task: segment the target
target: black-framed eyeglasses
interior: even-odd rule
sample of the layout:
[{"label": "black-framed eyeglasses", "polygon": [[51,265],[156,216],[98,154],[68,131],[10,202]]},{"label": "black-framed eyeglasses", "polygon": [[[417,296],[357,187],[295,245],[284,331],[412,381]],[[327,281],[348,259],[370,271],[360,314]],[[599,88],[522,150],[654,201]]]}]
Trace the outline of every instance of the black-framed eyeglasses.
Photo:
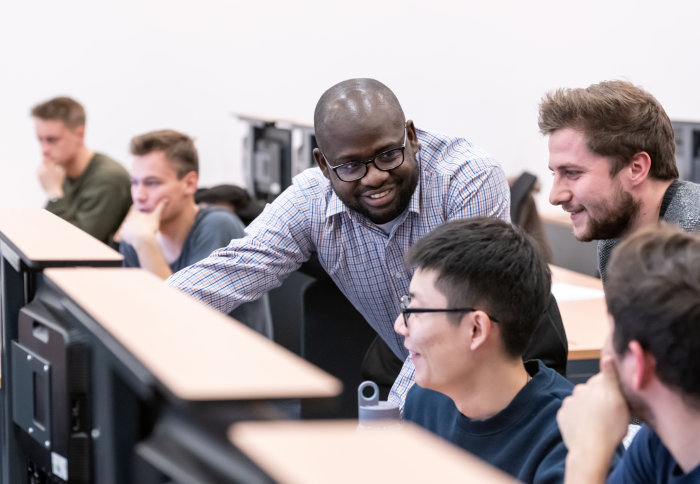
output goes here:
[{"label": "black-framed eyeglasses", "polygon": [[[411,300],[411,296],[405,295],[400,298],[400,307],[403,317],[405,326],[408,327],[408,321],[411,314],[416,313],[428,313],[451,312],[462,312],[467,313],[479,310],[479,309],[474,308],[413,308],[409,307]],[[486,313],[492,321],[497,323],[500,322],[489,314]]]},{"label": "black-framed eyeglasses", "polygon": [[404,138],[402,146],[398,148],[394,148],[375,155],[374,157],[364,161],[360,160],[354,160],[334,166],[328,160],[321,150],[321,153],[328,166],[332,169],[341,181],[349,182],[356,181],[364,177],[368,170],[368,166],[371,162],[379,171],[390,171],[399,167],[404,161],[405,149],[407,137],[407,130],[405,126],[404,131]]}]

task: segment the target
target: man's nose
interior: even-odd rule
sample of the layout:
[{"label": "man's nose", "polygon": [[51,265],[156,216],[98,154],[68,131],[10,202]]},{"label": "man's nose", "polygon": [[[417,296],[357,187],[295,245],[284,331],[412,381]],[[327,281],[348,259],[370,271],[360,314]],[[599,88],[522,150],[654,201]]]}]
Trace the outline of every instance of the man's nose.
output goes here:
[{"label": "man's nose", "polygon": [[406,326],[403,315],[402,313],[399,313],[394,323],[394,331],[399,334],[405,336],[406,336],[408,328]]},{"label": "man's nose", "polygon": [[388,172],[377,169],[374,163],[367,163],[367,172],[361,180],[362,184],[372,187],[376,187],[380,186],[385,182],[389,175]]},{"label": "man's nose", "polygon": [[567,202],[571,200],[571,192],[567,186],[562,182],[555,176],[550,192],[549,198],[549,202],[553,205],[560,205]]},{"label": "man's nose", "polygon": [[142,184],[138,183],[132,185],[132,197],[134,200],[143,201],[147,198],[147,195]]}]

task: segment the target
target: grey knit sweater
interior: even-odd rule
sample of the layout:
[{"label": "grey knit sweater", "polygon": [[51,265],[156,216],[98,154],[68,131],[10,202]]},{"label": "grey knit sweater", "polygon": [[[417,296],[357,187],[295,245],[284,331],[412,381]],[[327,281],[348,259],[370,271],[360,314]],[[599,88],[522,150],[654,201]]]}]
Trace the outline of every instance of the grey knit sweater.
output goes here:
[{"label": "grey knit sweater", "polygon": [[[675,179],[665,192],[660,209],[659,219],[678,226],[686,232],[700,232],[700,184]],[[598,249],[599,270],[604,283],[606,279],[606,269],[609,258],[615,246],[619,243],[619,239],[598,240],[597,251]]]}]

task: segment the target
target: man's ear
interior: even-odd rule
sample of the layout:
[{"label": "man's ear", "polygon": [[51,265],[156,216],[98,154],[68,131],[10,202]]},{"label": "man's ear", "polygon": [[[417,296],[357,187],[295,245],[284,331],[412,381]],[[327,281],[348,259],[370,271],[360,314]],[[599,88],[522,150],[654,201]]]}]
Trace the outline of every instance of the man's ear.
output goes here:
[{"label": "man's ear", "polygon": [[319,148],[314,148],[312,152],[315,160],[322,172],[326,178],[330,179],[330,169],[326,161]]},{"label": "man's ear", "polygon": [[190,171],[185,175],[182,180],[184,181],[187,193],[192,195],[196,192],[198,185],[198,173],[194,171]]},{"label": "man's ear", "polygon": [[469,331],[470,341],[470,349],[473,351],[484,345],[489,338],[492,330],[492,322],[488,315],[482,311],[474,311],[464,316],[461,324],[469,323],[466,327]]},{"label": "man's ear", "polygon": [[626,167],[628,181],[632,187],[638,186],[648,178],[651,165],[651,160],[649,154],[643,151],[635,154],[630,162]]},{"label": "man's ear", "polygon": [[626,357],[631,359],[632,366],[631,381],[632,388],[637,391],[643,390],[652,380],[655,376],[655,367],[656,363],[653,355],[642,348],[638,341],[631,341],[628,345],[628,353]]},{"label": "man's ear", "polygon": [[417,136],[416,129],[412,120],[407,120],[406,123],[407,145],[409,145],[411,149],[414,153],[418,152],[420,149],[420,144],[418,141]]},{"label": "man's ear", "polygon": [[76,127],[72,130],[75,135],[81,139],[81,141],[84,141],[85,133],[85,125],[81,125]]}]

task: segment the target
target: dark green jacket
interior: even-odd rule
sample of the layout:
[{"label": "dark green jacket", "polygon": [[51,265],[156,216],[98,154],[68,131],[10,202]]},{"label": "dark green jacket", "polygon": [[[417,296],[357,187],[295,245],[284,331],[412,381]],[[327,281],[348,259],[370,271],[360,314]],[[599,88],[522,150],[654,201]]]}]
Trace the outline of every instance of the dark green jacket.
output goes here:
[{"label": "dark green jacket", "polygon": [[103,154],[96,153],[90,161],[82,175],[75,178],[66,177],[63,185],[64,197],[54,201],[49,201],[45,208],[100,240],[107,243],[119,227],[131,204],[130,181],[127,171],[117,162]]}]

